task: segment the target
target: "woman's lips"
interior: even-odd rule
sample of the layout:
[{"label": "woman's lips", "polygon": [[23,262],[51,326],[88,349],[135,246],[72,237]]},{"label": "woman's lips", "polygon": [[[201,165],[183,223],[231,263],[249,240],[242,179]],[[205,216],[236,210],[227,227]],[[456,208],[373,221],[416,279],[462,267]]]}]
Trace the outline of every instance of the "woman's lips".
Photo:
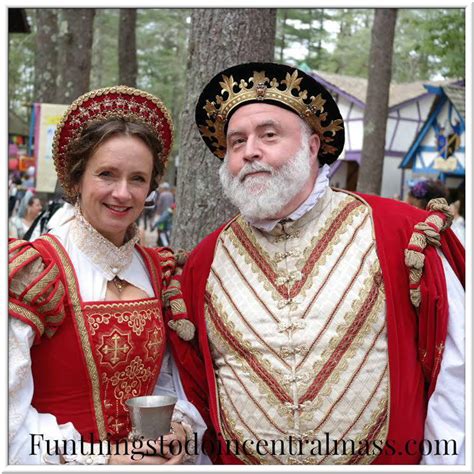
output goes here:
[{"label": "woman's lips", "polygon": [[126,214],[131,208],[132,207],[122,206],[112,205],[108,204],[104,204],[107,209],[111,211],[113,214],[122,216]]}]

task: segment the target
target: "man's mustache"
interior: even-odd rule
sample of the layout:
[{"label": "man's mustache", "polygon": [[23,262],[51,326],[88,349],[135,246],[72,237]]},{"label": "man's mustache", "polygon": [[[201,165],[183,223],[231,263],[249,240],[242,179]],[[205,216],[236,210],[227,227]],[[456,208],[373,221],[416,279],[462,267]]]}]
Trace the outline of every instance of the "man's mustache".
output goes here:
[{"label": "man's mustache", "polygon": [[257,172],[267,172],[274,175],[274,169],[271,165],[255,161],[245,165],[240,171],[237,177],[241,183],[245,178],[249,174]]}]

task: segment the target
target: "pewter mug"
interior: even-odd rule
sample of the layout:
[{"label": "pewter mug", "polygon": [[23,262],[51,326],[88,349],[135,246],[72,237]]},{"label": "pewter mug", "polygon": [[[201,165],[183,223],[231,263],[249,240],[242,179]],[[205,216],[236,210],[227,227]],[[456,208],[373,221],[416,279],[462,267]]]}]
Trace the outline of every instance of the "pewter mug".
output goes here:
[{"label": "pewter mug", "polygon": [[177,398],[172,396],[142,396],[131,398],[126,401],[129,411],[132,428],[131,437],[134,438],[144,437],[146,439],[155,439],[170,432],[172,415]]}]

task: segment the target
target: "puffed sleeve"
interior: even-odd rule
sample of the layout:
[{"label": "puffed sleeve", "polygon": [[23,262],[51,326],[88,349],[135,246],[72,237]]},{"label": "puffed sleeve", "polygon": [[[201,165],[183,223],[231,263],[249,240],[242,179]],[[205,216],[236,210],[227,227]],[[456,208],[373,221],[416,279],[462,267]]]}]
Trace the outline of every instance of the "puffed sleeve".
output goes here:
[{"label": "puffed sleeve", "polygon": [[55,262],[47,256],[40,253],[33,243],[20,240],[10,239],[9,244],[9,282],[9,313],[11,317],[19,319],[33,328],[35,335],[35,343],[38,343],[44,334],[48,337],[52,336],[65,318],[64,307],[65,289],[61,279],[60,270]]},{"label": "puffed sleeve", "polygon": [[32,242],[10,239],[9,244],[9,332],[9,460],[10,464],[59,464],[59,456],[53,453],[49,456],[46,443],[55,440],[75,439],[80,435],[71,423],[60,425],[52,414],[38,412],[31,404],[34,391],[34,383],[31,367],[30,348],[35,343],[39,343],[42,336],[51,337],[64,319],[64,287],[61,281],[59,268],[47,255],[43,255]]}]

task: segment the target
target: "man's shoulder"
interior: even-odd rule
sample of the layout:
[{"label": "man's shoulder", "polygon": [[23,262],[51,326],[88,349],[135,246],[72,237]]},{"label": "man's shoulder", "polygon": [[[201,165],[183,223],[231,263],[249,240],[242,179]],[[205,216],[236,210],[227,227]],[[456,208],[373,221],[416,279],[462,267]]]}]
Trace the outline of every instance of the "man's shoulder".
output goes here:
[{"label": "man's shoulder", "polygon": [[394,199],[386,198],[374,195],[359,193],[354,193],[354,196],[367,204],[371,209],[374,218],[389,222],[395,222],[398,224],[403,221],[412,223],[423,222],[429,214],[429,212],[415,207],[405,202],[399,201]]},{"label": "man's shoulder", "polygon": [[201,240],[192,251],[189,257],[188,261],[192,262],[195,265],[202,265],[209,260],[208,264],[212,263],[213,256],[217,241],[222,231],[226,229],[234,219],[231,220],[220,226]]}]

